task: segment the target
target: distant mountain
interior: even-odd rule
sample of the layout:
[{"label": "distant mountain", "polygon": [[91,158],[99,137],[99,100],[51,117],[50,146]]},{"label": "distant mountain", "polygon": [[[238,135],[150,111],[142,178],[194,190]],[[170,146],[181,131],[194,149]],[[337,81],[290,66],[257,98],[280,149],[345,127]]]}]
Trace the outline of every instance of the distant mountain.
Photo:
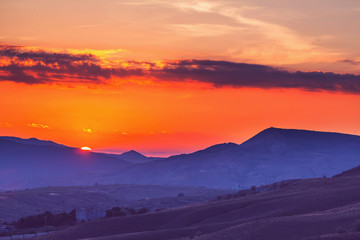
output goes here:
[{"label": "distant mountain", "polygon": [[56,146],[67,147],[64,145],[58,144],[52,141],[38,140],[40,139],[34,138],[24,139],[16,137],[4,136],[2,137],[0,137],[0,140],[4,140],[18,143],[29,144],[35,145],[52,146]]},{"label": "distant mountain", "polygon": [[1,137],[0,140],[0,189],[7,189],[28,188],[52,185],[80,185],[85,184],[87,185],[96,183],[98,179],[104,180],[102,175],[107,173],[111,169],[116,169],[120,170],[130,165],[128,162],[103,154],[83,151],[79,149],[57,144],[49,141],[45,141],[34,139],[21,139],[17,138]]},{"label": "distant mountain", "polygon": [[330,177],[343,171],[360,165],[360,136],[335,133],[273,128],[269,128],[261,132],[247,141],[239,145],[233,143],[221,144],[193,153],[174,156],[148,164],[142,164],[129,167],[125,173],[117,177],[118,181],[124,181],[132,176],[137,176],[135,183],[143,183],[177,185],[187,185],[206,186],[216,188],[247,188],[253,185],[260,185],[295,178],[309,178],[326,176]]},{"label": "distant mountain", "polygon": [[77,149],[38,140],[21,142],[0,138],[0,189],[54,185],[72,185],[102,183],[125,183],[171,185],[205,186],[215,188],[233,188],[240,189],[247,188],[253,185],[261,185],[296,178],[330,177],[360,165],[360,136],[334,133],[287,129],[270,128],[261,132],[242,144],[228,143],[219,144],[190,154],[184,154],[163,158],[149,158],[135,151],[131,151],[118,155],[112,155],[99,153],[83,152]]},{"label": "distant mountain", "polygon": [[130,150],[130,151],[122,153],[123,154],[109,154],[114,157],[119,158],[128,162],[133,163],[144,163],[161,159],[163,159],[164,158],[151,157],[147,157],[138,152],[134,151],[135,150]]}]

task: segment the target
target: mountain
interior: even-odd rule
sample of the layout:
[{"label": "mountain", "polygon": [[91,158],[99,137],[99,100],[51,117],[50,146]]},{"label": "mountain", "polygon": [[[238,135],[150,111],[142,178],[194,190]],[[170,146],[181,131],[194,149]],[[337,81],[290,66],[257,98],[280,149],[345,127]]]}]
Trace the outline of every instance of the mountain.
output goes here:
[{"label": "mountain", "polygon": [[242,189],[284,180],[298,178],[329,177],[360,165],[360,136],[344,134],[291,129],[269,128],[259,133],[242,144],[228,143],[219,144],[190,154],[184,154],[163,158],[148,158],[134,151],[129,152],[119,155],[113,155],[80,151],[80,150],[47,142],[41,144],[40,140],[25,141],[21,142],[0,138],[0,175],[0,189],[54,185],[64,185],[124,183],[189,186],[202,186],[214,188],[227,188]]},{"label": "mountain", "polygon": [[356,166],[360,165],[360,136],[334,133],[287,129],[270,128],[261,132],[242,144],[227,143],[216,145],[194,153],[174,156],[148,164],[141,164],[129,167],[125,173],[117,177],[120,182],[132,176],[137,176],[135,183],[143,183],[177,185],[187,185],[204,186],[216,188],[232,188],[241,189],[256,185],[267,184],[287,179],[320,177],[325,176],[329,177]]},{"label": "mountain", "polygon": [[164,158],[154,157],[149,157],[145,156],[140,153],[133,150],[130,150],[130,151],[122,153],[123,154],[109,154],[114,157],[119,158],[128,162],[133,163],[144,163],[153,161],[161,159],[163,159]]},{"label": "mountain", "polygon": [[85,184],[87,185],[96,183],[98,179],[104,181],[102,175],[107,173],[111,169],[116,169],[120,171],[130,164],[126,161],[103,154],[83,151],[79,149],[57,144],[49,141],[43,141],[35,139],[22,139],[16,138],[0,137],[0,189],[10,189],[29,188],[53,185],[80,185]]},{"label": "mountain", "polygon": [[119,157],[127,161],[134,162],[144,162],[148,161],[148,158],[145,156],[133,150],[130,150],[130,151],[120,154]]},{"label": "mountain", "polygon": [[38,140],[40,139],[34,138],[24,139],[16,137],[4,136],[2,137],[0,137],[0,140],[4,140],[13,142],[18,143],[28,144],[37,145],[50,146],[67,147],[64,145],[58,144],[52,141]]}]

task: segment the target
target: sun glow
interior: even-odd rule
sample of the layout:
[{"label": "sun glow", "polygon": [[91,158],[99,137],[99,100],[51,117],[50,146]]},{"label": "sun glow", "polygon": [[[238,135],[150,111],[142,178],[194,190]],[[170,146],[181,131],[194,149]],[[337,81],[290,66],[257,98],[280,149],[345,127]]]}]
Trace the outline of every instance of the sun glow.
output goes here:
[{"label": "sun glow", "polygon": [[85,146],[80,148],[82,149],[81,150],[85,151],[89,151],[93,150],[89,147]]}]

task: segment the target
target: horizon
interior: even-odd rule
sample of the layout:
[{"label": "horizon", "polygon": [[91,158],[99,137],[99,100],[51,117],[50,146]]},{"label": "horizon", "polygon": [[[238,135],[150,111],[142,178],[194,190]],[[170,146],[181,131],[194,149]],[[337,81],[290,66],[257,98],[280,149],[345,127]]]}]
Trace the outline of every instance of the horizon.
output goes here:
[{"label": "horizon", "polygon": [[[216,143],[201,148],[186,152],[174,151],[173,153],[165,152],[167,153],[161,152],[142,152],[135,149],[117,150],[119,149],[90,149],[91,152],[98,153],[111,154],[120,155],[124,153],[131,152],[133,151],[147,157],[153,157],[168,158],[174,156],[185,154],[190,154],[215,146],[224,144],[228,144],[230,143],[240,145],[246,142],[252,138],[263,132],[271,129],[284,130],[290,130],[301,131],[321,133],[328,133],[346,135],[356,136],[360,137],[360,135],[356,134],[343,133],[339,132],[333,132],[319,131],[312,129],[303,129],[285,128],[275,127],[271,126],[260,131],[251,136],[245,140],[241,142],[234,142],[228,141]],[[62,145],[67,147],[80,149],[88,146],[82,146],[78,147],[66,145],[62,143],[56,142],[49,139],[40,139],[32,137],[30,138],[23,138],[15,136],[0,136],[0,138],[18,138],[24,140],[29,140],[33,139],[41,141],[48,141],[52,142],[56,144]]]},{"label": "horizon", "polygon": [[139,0],[134,2],[109,0],[88,2],[83,0],[73,2],[37,0],[21,1],[2,0],[0,4],[3,13],[0,18],[3,25],[0,31],[0,104],[2,111],[0,118],[0,135],[45,139],[76,147],[88,146],[95,150],[119,152],[132,149],[152,155],[169,155],[193,151],[221,142],[242,142],[261,130],[270,126],[352,134],[359,134],[360,107],[360,48],[358,44],[359,33],[353,23],[360,20],[360,2],[353,0],[342,3],[327,0],[294,2],[279,0],[234,1],[230,0],[170,1]]}]

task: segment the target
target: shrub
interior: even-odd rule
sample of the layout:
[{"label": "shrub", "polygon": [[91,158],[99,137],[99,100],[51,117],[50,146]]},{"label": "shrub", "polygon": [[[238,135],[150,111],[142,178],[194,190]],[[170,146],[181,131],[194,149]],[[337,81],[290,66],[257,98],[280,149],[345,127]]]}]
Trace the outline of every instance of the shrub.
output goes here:
[{"label": "shrub", "polygon": [[113,208],[106,210],[106,214],[105,217],[110,218],[108,217],[113,217],[124,216],[131,215],[140,214],[139,211],[145,211],[144,209],[146,209],[146,213],[149,210],[145,208],[139,209],[137,212],[134,208],[120,207],[113,207]]},{"label": "shrub", "polygon": [[45,226],[57,226],[70,225],[75,224],[76,220],[76,211],[74,208],[71,212],[67,213],[65,212],[57,214],[52,214],[51,212],[47,211],[41,214],[24,217],[21,218],[17,221],[13,222],[13,224],[16,228],[21,229],[33,228],[37,228]]},{"label": "shrub", "polygon": [[106,210],[106,217],[111,217],[122,216],[126,216],[128,211],[125,209],[123,209],[119,207],[113,207],[112,209]]}]

